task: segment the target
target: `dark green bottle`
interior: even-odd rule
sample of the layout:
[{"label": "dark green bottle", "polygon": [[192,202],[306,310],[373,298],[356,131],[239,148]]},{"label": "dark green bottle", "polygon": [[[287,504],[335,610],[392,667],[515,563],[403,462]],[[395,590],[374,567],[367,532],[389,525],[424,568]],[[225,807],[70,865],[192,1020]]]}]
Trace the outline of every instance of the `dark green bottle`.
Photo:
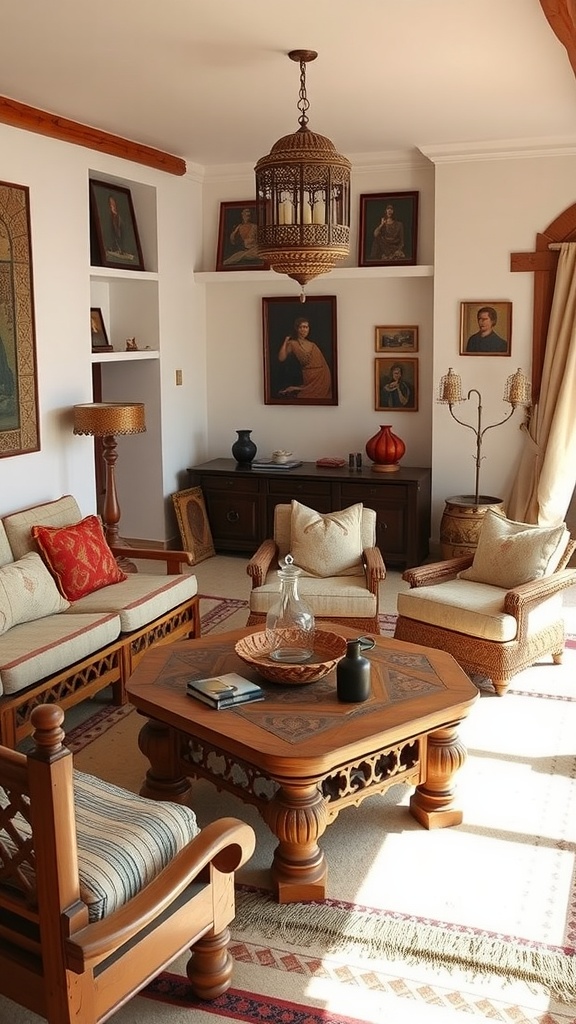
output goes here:
[{"label": "dark green bottle", "polygon": [[371,670],[370,661],[361,655],[361,639],[347,641],[346,655],[338,662],[336,670],[338,699],[343,702],[362,702],[368,699],[371,693]]}]

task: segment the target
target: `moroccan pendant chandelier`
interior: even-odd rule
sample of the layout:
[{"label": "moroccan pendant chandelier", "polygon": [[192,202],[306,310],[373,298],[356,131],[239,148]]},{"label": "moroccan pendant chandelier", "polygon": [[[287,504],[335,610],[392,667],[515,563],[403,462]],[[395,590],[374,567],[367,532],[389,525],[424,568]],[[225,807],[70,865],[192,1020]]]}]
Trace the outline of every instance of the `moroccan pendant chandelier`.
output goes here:
[{"label": "moroccan pendant chandelier", "polygon": [[276,141],[268,155],[261,158],[255,166],[259,255],[278,273],[285,274],[303,286],[312,279],[333,269],[336,263],[348,255],[350,247],[350,161],[337,152],[330,139],[313,132],[307,127],[309,103],[306,92],[306,63],[315,60],[318,52],[308,50],[295,50],[288,53],[289,58],[300,63],[299,130]]}]

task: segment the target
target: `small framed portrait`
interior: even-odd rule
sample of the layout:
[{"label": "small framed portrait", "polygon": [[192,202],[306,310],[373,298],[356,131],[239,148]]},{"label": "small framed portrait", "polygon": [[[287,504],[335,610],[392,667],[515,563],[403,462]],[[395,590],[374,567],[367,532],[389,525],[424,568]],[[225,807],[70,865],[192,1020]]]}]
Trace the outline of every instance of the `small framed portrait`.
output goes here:
[{"label": "small framed portrait", "polygon": [[380,357],[375,359],[375,410],[380,411],[389,410],[414,412],[418,410],[418,360],[413,358],[384,358]]},{"label": "small framed portrait", "polygon": [[89,183],[91,232],[92,248],[91,261],[96,265],[120,269],[145,270],[130,189],[103,181],[90,179]]},{"label": "small framed portrait", "polygon": [[418,352],[418,326],[408,326],[376,326],[375,331],[375,352],[388,352],[392,351],[405,352]]},{"label": "small framed portrait", "polygon": [[358,265],[363,266],[386,266],[415,265],[417,261],[418,209],[419,192],[390,192],[389,193],[367,194],[360,195],[360,220]]},{"label": "small framed portrait", "polygon": [[268,264],[258,257],[257,244],[257,208],[255,200],[250,201],[224,202],[220,204],[220,210],[216,265],[216,271],[269,269]]},{"label": "small framed portrait", "polygon": [[90,311],[91,339],[92,352],[113,351],[113,347],[109,342],[103,318],[101,309],[97,307],[92,307]]},{"label": "small framed portrait", "polygon": [[490,300],[485,302],[462,302],[460,309],[460,355],[511,356],[512,305],[511,301]]},{"label": "small framed portrait", "polygon": [[263,298],[263,344],[264,402],[268,405],[338,405],[338,400],[336,296],[308,296],[304,305],[298,296],[293,298]]}]

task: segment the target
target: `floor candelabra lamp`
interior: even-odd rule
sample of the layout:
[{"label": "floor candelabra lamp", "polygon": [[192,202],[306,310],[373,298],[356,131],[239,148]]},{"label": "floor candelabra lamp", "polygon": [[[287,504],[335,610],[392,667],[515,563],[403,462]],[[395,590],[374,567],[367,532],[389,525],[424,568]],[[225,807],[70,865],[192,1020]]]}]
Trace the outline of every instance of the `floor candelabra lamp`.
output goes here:
[{"label": "floor candelabra lamp", "polygon": [[[506,380],[503,401],[509,403],[511,408],[503,418],[486,426],[482,426],[482,395],[476,388],[470,389],[464,399],[460,375],[450,368],[447,374],[441,378],[438,401],[448,405],[450,413],[454,420],[472,431],[476,439],[475,468],[475,494],[466,494],[446,499],[446,507],[441,521],[440,536],[442,556],[446,558],[468,554],[475,549],[483,517],[488,508],[504,509],[502,498],[480,494],[480,471],[482,459],[482,444],[485,432],[510,420],[517,407],[528,407],[531,403],[531,385],[520,368]],[[453,406],[470,399],[472,395],[476,395],[477,405],[476,426],[456,417]]]},{"label": "floor candelabra lamp", "polygon": [[74,435],[89,435],[102,440],[102,454],[105,465],[105,497],[102,515],[106,538],[110,547],[120,544],[119,530],[120,510],[117,494],[115,475],[115,464],[117,460],[117,436],[141,433],[146,430],[145,417],[145,408],[143,403],[114,403],[98,402],[74,405]]}]

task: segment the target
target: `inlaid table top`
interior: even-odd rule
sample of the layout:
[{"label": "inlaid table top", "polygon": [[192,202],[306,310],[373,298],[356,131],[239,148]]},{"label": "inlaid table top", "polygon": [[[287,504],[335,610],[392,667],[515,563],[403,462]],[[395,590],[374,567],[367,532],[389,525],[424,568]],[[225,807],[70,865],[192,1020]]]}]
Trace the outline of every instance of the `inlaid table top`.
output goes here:
[{"label": "inlaid table top", "polygon": [[[371,662],[371,697],[358,705],[337,700],[335,670],[314,684],[284,686],[264,680],[234,653],[234,644],[259,626],[157,647],[145,654],[127,684],[129,701],[150,720],[143,728],[139,745],[152,764],[141,792],[157,798],[185,799],[193,776],[205,777],[256,806],[279,840],[272,870],[281,901],[321,898],[325,891],[326,865],[316,840],[343,807],[401,781],[417,787],[409,805],[412,815],[428,829],[459,823],[463,814],[454,807],[452,778],[467,756],[457,734],[457,727],[478,698],[478,691],[450,654],[376,635],[374,648],[364,654]],[[187,680],[235,671],[259,683],[265,691],[265,700],[217,711],[186,694]],[[357,631],[339,624],[330,628],[347,638],[358,636]]]}]

